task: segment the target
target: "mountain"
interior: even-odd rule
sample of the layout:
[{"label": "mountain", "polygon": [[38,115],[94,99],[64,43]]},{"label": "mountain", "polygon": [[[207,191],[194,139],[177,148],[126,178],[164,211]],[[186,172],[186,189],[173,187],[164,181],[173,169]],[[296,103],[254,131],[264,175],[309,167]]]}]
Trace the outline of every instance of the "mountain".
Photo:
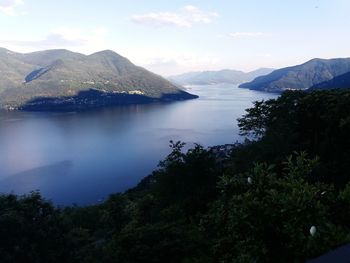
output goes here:
[{"label": "mountain", "polygon": [[259,68],[259,69],[249,72],[245,73],[247,77],[245,82],[251,81],[260,76],[264,76],[269,74],[275,70],[276,69],[268,68]]},{"label": "mountain", "polygon": [[264,68],[260,69],[246,73],[242,71],[232,70],[227,69],[218,71],[214,71],[192,72],[183,74],[169,77],[168,79],[173,82],[182,85],[204,85],[224,83],[237,84],[252,80],[258,76],[265,75],[271,73],[274,69]]},{"label": "mountain", "polygon": [[182,85],[204,85],[222,83],[231,83],[236,84],[241,83],[244,79],[245,74],[241,71],[231,70],[225,69],[227,70],[215,71],[192,72],[190,72],[175,76],[168,77],[169,80]]},{"label": "mountain", "polygon": [[350,72],[349,72],[342,75],[336,77],[328,81],[323,82],[319,84],[315,85],[310,88],[310,90],[331,89],[350,89]]},{"label": "mountain", "polygon": [[78,110],[120,104],[143,103],[158,101],[167,101],[189,99],[198,97],[182,90],[176,85],[161,77],[133,64],[127,59],[110,50],[106,50],[89,55],[85,55],[65,50],[48,50],[23,54],[0,48],[0,108],[32,110]]},{"label": "mountain", "polygon": [[311,87],[334,78],[345,73],[350,72],[350,58],[340,58],[336,59],[313,59],[303,64],[291,67],[284,68],[274,71],[268,75],[259,77],[248,83],[241,84],[240,87],[271,92],[281,92],[285,90],[305,90]]}]

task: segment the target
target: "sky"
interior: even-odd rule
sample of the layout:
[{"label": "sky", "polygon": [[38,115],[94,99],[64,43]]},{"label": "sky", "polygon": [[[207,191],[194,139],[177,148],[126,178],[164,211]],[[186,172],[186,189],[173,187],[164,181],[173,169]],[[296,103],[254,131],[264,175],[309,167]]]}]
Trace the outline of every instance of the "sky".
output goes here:
[{"label": "sky", "polygon": [[170,0],[62,0],[58,1],[38,0],[0,0],[0,46],[18,52],[29,52],[41,50],[62,48],[86,54],[90,54],[101,50],[110,49],[129,59],[136,64],[164,76],[169,76],[191,71],[230,69],[249,71],[262,67],[279,68],[299,64],[316,57],[321,58],[350,57],[350,0]]}]

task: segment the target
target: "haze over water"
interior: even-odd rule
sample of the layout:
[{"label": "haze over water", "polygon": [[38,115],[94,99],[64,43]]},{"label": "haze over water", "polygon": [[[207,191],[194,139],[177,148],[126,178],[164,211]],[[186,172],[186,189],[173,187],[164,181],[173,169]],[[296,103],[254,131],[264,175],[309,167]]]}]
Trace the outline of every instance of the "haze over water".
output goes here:
[{"label": "haze over water", "polygon": [[40,190],[45,197],[51,199],[57,204],[89,204],[96,203],[112,193],[125,190],[135,185],[157,167],[158,162],[170,152],[169,140],[180,140],[190,144],[197,143],[207,146],[230,143],[243,140],[239,135],[236,119],[243,114],[245,109],[251,106],[253,101],[272,98],[277,95],[237,88],[235,85],[222,84],[207,86],[196,86],[189,88],[189,92],[200,96],[200,99],[166,104],[132,105],[78,113],[0,112],[0,192],[12,192],[22,194],[34,190]]}]

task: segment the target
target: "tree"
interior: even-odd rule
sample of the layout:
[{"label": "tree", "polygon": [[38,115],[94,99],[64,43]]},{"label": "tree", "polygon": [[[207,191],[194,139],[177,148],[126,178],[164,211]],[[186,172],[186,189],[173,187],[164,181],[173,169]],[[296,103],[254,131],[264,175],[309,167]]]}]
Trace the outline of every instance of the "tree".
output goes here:
[{"label": "tree", "polygon": [[[218,186],[221,193],[220,197],[213,203],[211,211],[203,224],[213,241],[212,250],[216,258],[221,262],[303,262],[308,259],[323,253],[350,240],[347,234],[349,230],[348,226],[337,224],[333,217],[339,196],[332,186],[320,183],[314,184],[308,182],[308,178],[319,160],[315,159],[309,159],[305,153],[290,156],[284,164],[284,173],[276,173],[274,166],[263,164],[256,164],[250,172],[235,175],[227,174],[222,177]],[[314,235],[310,234],[310,227],[317,231]]]}]

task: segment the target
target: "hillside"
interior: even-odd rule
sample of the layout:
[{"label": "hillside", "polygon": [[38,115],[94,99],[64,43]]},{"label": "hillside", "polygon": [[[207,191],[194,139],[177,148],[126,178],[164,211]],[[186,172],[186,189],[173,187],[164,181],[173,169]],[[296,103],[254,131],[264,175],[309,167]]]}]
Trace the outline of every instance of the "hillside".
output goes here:
[{"label": "hillside", "polygon": [[239,86],[242,88],[272,92],[281,92],[285,90],[306,90],[313,86],[332,79],[340,75],[350,72],[350,58],[341,58],[337,59],[314,59],[300,65],[280,69],[274,71],[268,75],[259,77],[251,82],[242,84]]},{"label": "hillside", "polygon": [[168,79],[173,82],[182,85],[206,85],[224,83],[234,84],[238,84],[252,80],[259,76],[264,75],[271,73],[274,69],[264,68],[260,69],[246,73],[242,71],[232,70],[227,69],[218,71],[214,71],[192,72],[170,77]]},{"label": "hillside", "polygon": [[66,50],[49,50],[23,54],[17,53],[4,49],[0,49],[0,104],[0,108],[12,108],[36,110],[81,109],[128,103],[143,103],[157,101],[164,101],[197,98],[195,96],[187,93],[163,78],[133,64],[127,59],[110,50],[101,51],[88,56]]},{"label": "hillside", "polygon": [[[349,175],[350,159],[350,90],[328,90],[315,92],[287,91],[276,99],[254,103],[238,121],[242,135],[251,136],[257,135],[256,140],[247,140],[242,144],[237,143],[224,158],[220,158],[224,146],[207,149],[197,145],[186,151],[184,143],[170,141],[171,152],[150,175],[146,177],[135,187],[123,193],[115,193],[99,204],[86,206],[56,207],[35,191],[23,197],[10,194],[0,194],[1,263],[49,262],[54,263],[98,262],[107,263],[115,262],[122,263],[138,262],[142,263],[215,262],[305,262],[337,247],[350,243],[350,179]],[[319,261],[324,262],[347,262],[348,257],[343,261]]]},{"label": "hillside", "polygon": [[310,90],[314,90],[319,89],[319,90],[324,89],[350,89],[350,72],[349,72],[342,75],[336,77],[328,81],[315,85],[314,86],[310,88]]}]

